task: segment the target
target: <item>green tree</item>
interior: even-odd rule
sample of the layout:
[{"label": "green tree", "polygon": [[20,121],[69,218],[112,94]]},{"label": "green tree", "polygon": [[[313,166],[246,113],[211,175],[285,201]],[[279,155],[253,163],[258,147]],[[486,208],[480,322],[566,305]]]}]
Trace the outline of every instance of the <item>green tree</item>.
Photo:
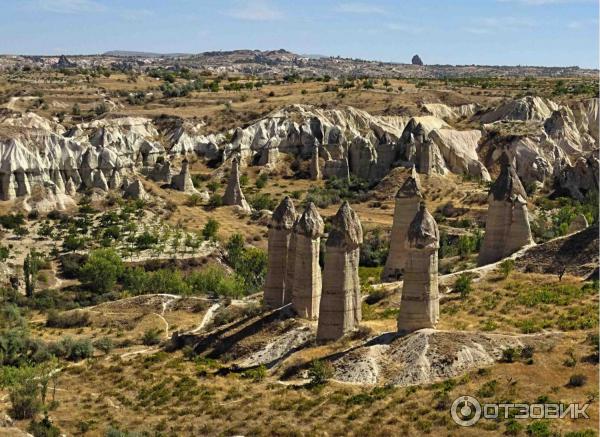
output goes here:
[{"label": "green tree", "polygon": [[26,296],[33,297],[37,280],[37,276],[41,263],[41,259],[39,255],[35,250],[31,250],[29,254],[25,258],[23,267],[25,279]]},{"label": "green tree", "polygon": [[91,252],[87,261],[80,270],[80,279],[91,289],[96,292],[105,293],[111,290],[115,285],[118,279],[123,273],[124,269],[122,260],[119,254],[113,249],[98,249]]},{"label": "green tree", "polygon": [[202,230],[202,234],[205,239],[208,240],[215,240],[217,237],[217,235],[220,225],[218,221],[212,218],[209,218],[209,219],[205,225]]}]

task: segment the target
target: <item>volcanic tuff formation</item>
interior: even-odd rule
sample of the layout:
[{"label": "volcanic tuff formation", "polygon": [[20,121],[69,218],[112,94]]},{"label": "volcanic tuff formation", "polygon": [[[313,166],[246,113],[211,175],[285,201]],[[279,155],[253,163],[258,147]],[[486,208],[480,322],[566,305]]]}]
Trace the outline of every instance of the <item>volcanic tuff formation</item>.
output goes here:
[{"label": "volcanic tuff formation", "polygon": [[[160,117],[154,120],[137,117],[109,117],[76,125],[68,130],[59,123],[31,113],[21,114],[10,113],[0,116],[0,198],[5,200],[29,195],[34,186],[41,185],[59,194],[65,194],[67,187],[81,190],[86,188],[117,189],[118,179],[138,173],[169,185],[172,181],[170,159],[182,154],[194,153],[216,164],[224,162],[233,154],[239,155],[243,166],[249,163],[275,164],[285,153],[307,161],[317,156],[322,164],[319,168],[323,177],[348,177],[349,173],[373,181],[380,179],[396,166],[417,166],[417,170],[445,175],[450,172],[488,180],[489,170],[504,151],[514,158],[516,174],[527,184],[555,181],[559,189],[579,198],[592,189],[597,189],[598,161],[595,155],[598,145],[598,99],[591,99],[565,106],[543,98],[530,96],[501,103],[496,109],[476,108],[471,105],[452,107],[440,104],[424,104],[423,109],[432,114],[415,117],[393,116],[374,116],[355,108],[323,109],[305,105],[291,105],[275,111],[251,125],[215,135],[204,133],[204,123],[170,117]],[[481,124],[482,130],[456,130],[441,118],[451,120],[459,116],[466,118],[470,124]],[[516,125],[529,133],[517,136],[497,134]],[[190,179],[175,177],[177,189],[191,189]],[[318,176],[313,164],[313,178]]]},{"label": "volcanic tuff formation", "polygon": [[358,273],[359,259],[359,248],[363,241],[363,235],[361,223],[357,215],[345,200],[331,222],[332,228],[327,239],[323,275],[323,287],[320,305],[317,335],[317,340],[334,340],[357,328],[361,320],[361,291]]},{"label": "volcanic tuff formation", "polygon": [[527,207],[527,195],[507,155],[503,154],[500,159],[501,173],[491,187],[488,198],[489,206],[486,219],[486,228],[478,260],[478,265],[482,265],[497,261],[513,253],[519,249],[533,242],[529,222]]},{"label": "volcanic tuff formation", "polygon": [[[298,220],[293,227],[294,239],[292,255],[294,262],[292,293],[292,306],[295,312],[301,317],[309,319],[318,319],[322,287],[321,280],[321,269],[319,263],[320,239],[324,231],[324,223],[315,206],[311,201],[306,207]],[[288,263],[293,261],[288,257]]]},{"label": "volcanic tuff formation", "polygon": [[409,226],[419,209],[419,205],[423,198],[421,191],[420,180],[418,175],[413,167],[409,176],[398,191],[395,198],[395,205],[392,229],[390,240],[390,250],[381,277],[382,281],[391,281],[398,280],[404,269],[407,253],[406,237]]},{"label": "volcanic tuff formation", "polygon": [[231,160],[231,169],[224,197],[223,198],[223,204],[227,205],[238,206],[244,211],[248,212],[252,211],[247,202],[241,189],[239,175],[239,162],[236,156]]},{"label": "volcanic tuff formation", "polygon": [[403,281],[401,302],[397,322],[398,332],[408,332],[425,328],[435,328],[439,318],[438,264],[439,232],[435,220],[427,210],[424,203],[421,203],[419,210],[410,224],[407,233],[407,255]]},{"label": "volcanic tuff formation", "polygon": [[[286,277],[288,266],[288,252],[290,252],[290,244],[292,229],[296,220],[296,212],[292,201],[287,195],[274,210],[269,227],[268,242],[268,263],[267,272],[264,290],[264,304],[268,307],[277,308],[291,302],[292,288],[290,283],[286,288]],[[296,262],[292,254],[291,262]]]}]

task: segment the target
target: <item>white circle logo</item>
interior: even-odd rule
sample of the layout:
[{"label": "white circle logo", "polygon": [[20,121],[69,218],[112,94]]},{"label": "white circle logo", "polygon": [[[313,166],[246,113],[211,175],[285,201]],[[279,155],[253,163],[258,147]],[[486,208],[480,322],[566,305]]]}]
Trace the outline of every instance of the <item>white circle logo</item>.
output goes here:
[{"label": "white circle logo", "polygon": [[481,416],[481,406],[476,398],[469,396],[462,396],[456,399],[455,399],[451,407],[451,415],[453,419],[458,425],[466,427],[471,426],[478,422]]}]

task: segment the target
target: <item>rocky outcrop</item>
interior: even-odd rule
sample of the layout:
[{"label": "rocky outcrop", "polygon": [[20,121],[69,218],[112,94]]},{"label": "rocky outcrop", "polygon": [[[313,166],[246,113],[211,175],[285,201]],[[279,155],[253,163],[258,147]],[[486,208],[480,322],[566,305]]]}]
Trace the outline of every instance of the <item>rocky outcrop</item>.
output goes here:
[{"label": "rocky outcrop", "polygon": [[172,182],[172,178],[173,176],[171,170],[171,165],[169,161],[160,160],[162,161],[157,161],[150,171],[149,169],[148,176],[149,178],[157,182],[163,182],[170,185]]},{"label": "rocky outcrop", "polygon": [[557,338],[552,334],[516,335],[460,331],[449,331],[424,329],[403,336],[392,333],[385,333],[361,345],[335,355],[330,359],[333,372],[332,379],[346,383],[360,384],[405,386],[426,385],[458,377],[466,373],[496,364],[502,356],[504,350],[509,348],[520,349],[527,345],[532,346],[537,350],[556,344]]},{"label": "rocky outcrop", "polygon": [[491,180],[488,170],[485,167],[479,160],[477,152],[478,144],[482,135],[479,130],[461,131],[441,128],[443,129],[435,129],[430,132],[429,137],[435,144],[441,153],[447,167],[452,173],[466,175],[486,181]]},{"label": "rocky outcrop", "polygon": [[241,189],[239,177],[239,162],[236,156],[231,160],[231,169],[223,201],[224,205],[239,206],[243,211],[250,212],[251,208],[247,202]]},{"label": "rocky outcrop", "polygon": [[513,253],[519,249],[533,242],[529,222],[527,207],[527,195],[508,156],[504,153],[500,160],[501,170],[500,174],[490,189],[488,200],[489,204],[486,220],[486,229],[478,259],[478,265],[485,265],[499,260]]},{"label": "rocky outcrop", "polygon": [[597,152],[593,152],[586,157],[582,157],[576,160],[574,165],[567,164],[563,167],[555,181],[555,185],[558,191],[562,194],[566,194],[582,202],[588,193],[594,192],[598,192],[599,188],[598,182],[600,175],[600,161],[597,156]]},{"label": "rocky outcrop", "polygon": [[287,195],[273,212],[269,226],[268,243],[268,257],[267,272],[264,290],[264,303],[267,308],[277,308],[291,302],[292,290],[291,283],[286,291],[286,278],[288,267],[288,252],[292,257],[293,263],[295,260],[290,250],[290,244],[292,229],[296,220],[296,212],[292,201]]},{"label": "rocky outcrop", "polygon": [[479,120],[483,123],[491,123],[499,121],[543,121],[547,119],[558,109],[558,105],[551,100],[536,96],[528,96],[514,100],[509,100],[499,106],[493,110],[483,115]]},{"label": "rocky outcrop", "polygon": [[361,295],[358,271],[360,246],[363,241],[363,235],[361,223],[357,215],[345,200],[331,222],[332,228],[327,239],[323,275],[323,287],[320,305],[317,335],[317,340],[334,340],[357,328],[361,320]]},{"label": "rocky outcrop", "polygon": [[438,261],[439,233],[437,225],[433,217],[427,210],[424,203],[421,203],[419,210],[410,224],[407,235],[407,255],[404,273],[401,302],[397,322],[398,332],[410,332],[425,328],[435,328],[439,319]]},{"label": "rocky outcrop", "polygon": [[124,190],[124,197],[127,198],[134,199],[147,200],[149,197],[143,185],[139,179],[136,179],[131,182],[127,184]]},{"label": "rocky outcrop", "polygon": [[411,64],[414,65],[423,66],[423,62],[419,55],[417,54],[416,54],[412,57],[411,62]]},{"label": "rocky outcrop", "polygon": [[421,191],[420,180],[418,175],[413,167],[410,174],[396,194],[395,199],[395,205],[392,229],[390,239],[390,248],[384,269],[382,270],[381,280],[387,282],[398,280],[404,270],[408,249],[406,244],[408,228],[419,209],[423,196]]},{"label": "rocky outcrop", "polygon": [[[321,280],[321,269],[319,263],[320,239],[324,231],[324,223],[315,206],[311,201],[306,207],[294,227],[293,258],[294,266],[292,292],[292,307],[301,318],[314,319],[318,318],[322,287]],[[288,263],[292,261],[289,257]]]},{"label": "rocky outcrop", "polygon": [[171,183],[171,187],[176,190],[181,191],[188,193],[192,193],[196,192],[192,181],[191,176],[189,169],[189,163],[187,159],[182,160],[182,165],[180,173],[177,175],[172,176]]}]

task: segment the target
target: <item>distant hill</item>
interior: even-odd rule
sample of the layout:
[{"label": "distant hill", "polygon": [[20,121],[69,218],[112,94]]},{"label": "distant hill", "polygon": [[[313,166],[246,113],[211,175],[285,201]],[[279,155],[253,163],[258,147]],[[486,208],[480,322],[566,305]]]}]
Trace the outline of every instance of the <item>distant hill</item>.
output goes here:
[{"label": "distant hill", "polygon": [[103,52],[102,56],[123,57],[144,57],[148,58],[157,57],[155,58],[162,57],[173,57],[190,56],[193,54],[187,53],[157,53],[149,52],[129,51],[125,51],[116,50],[112,51]]}]

